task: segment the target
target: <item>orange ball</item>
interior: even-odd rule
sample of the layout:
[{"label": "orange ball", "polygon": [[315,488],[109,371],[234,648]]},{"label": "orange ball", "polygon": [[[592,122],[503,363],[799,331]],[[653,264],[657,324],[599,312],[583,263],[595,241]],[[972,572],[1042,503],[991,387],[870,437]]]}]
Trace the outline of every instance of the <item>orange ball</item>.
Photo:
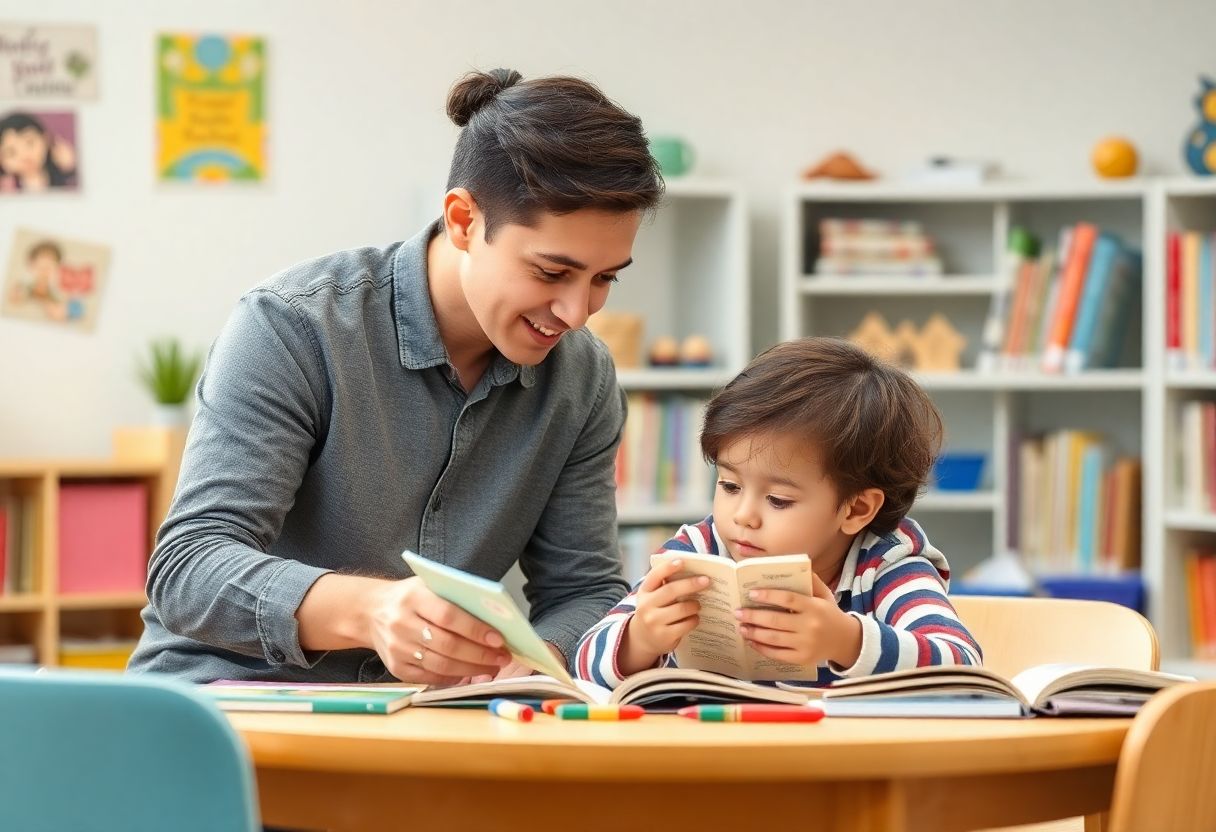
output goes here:
[{"label": "orange ball", "polygon": [[1094,147],[1091,158],[1092,164],[1098,175],[1107,178],[1120,178],[1134,175],[1137,169],[1138,157],[1135,147],[1126,139],[1119,137],[1109,137],[1098,142]]}]

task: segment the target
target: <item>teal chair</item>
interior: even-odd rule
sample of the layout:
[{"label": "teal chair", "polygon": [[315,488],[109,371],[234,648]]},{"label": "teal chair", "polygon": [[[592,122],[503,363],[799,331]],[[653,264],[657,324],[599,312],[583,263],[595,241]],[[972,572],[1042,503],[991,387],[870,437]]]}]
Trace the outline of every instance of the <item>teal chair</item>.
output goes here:
[{"label": "teal chair", "polygon": [[0,668],[0,828],[30,832],[166,832],[257,832],[260,828],[251,764],[243,744],[220,711],[186,685],[166,680],[112,673],[46,672]]}]

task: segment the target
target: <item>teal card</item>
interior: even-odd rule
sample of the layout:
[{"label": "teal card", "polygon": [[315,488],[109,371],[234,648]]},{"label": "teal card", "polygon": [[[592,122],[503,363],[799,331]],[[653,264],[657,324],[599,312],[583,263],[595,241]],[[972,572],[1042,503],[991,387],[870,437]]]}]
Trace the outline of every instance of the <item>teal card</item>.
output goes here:
[{"label": "teal card", "polygon": [[497,630],[504,638],[507,648],[519,662],[539,672],[570,684],[574,684],[566,669],[557,659],[501,584],[425,558],[408,550],[401,555],[407,564],[432,592]]}]

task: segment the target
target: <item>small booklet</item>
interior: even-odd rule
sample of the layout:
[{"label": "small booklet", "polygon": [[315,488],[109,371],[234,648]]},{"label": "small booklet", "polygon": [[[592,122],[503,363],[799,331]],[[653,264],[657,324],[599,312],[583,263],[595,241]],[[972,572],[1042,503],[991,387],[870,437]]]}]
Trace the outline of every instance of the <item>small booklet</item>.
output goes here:
[{"label": "small booklet", "polygon": [[469,573],[459,569],[432,561],[410,551],[401,554],[406,563],[431,591],[497,630],[504,638],[507,648],[516,660],[528,667],[573,686],[574,682],[566,668],[556,657],[536,631],[502,584]]},{"label": "small booklet", "polygon": [[389,714],[406,707],[421,688],[417,686],[386,685],[364,686],[336,684],[316,684],[222,680],[198,687],[199,691],[213,699],[222,711],[281,711],[292,712]]},{"label": "small booklet", "polygon": [[1057,663],[1030,667],[1008,680],[985,668],[972,666],[934,666],[839,680],[822,692],[825,713],[838,716],[927,716],[931,717],[974,716],[1018,717],[1043,716],[1133,716],[1150,696],[1171,685],[1195,681],[1190,677],[1160,672],[1079,664]]},{"label": "small booklet", "polygon": [[675,559],[683,560],[684,568],[675,578],[693,575],[710,577],[711,584],[695,596],[700,603],[699,625],[684,637],[674,651],[677,663],[682,668],[700,669],[747,680],[814,680],[819,676],[817,667],[789,664],[764,656],[748,647],[740,635],[734,610],[743,607],[761,608],[767,606],[748,600],[748,590],[764,588],[781,589],[809,596],[813,594],[811,561],[806,554],[756,557],[737,562],[729,557],[684,552],[666,551],[651,555],[651,568]]},{"label": "small booklet", "polygon": [[482,704],[494,697],[529,699],[567,698],[591,704],[636,704],[656,710],[673,710],[688,705],[704,703],[766,702],[804,705],[809,699],[818,697],[820,691],[813,689],[784,688],[756,684],[704,671],[684,668],[653,668],[633,675],[611,690],[584,680],[575,680],[569,683],[545,676],[535,675],[443,688],[429,688],[414,695],[410,704],[417,705],[457,706]]}]

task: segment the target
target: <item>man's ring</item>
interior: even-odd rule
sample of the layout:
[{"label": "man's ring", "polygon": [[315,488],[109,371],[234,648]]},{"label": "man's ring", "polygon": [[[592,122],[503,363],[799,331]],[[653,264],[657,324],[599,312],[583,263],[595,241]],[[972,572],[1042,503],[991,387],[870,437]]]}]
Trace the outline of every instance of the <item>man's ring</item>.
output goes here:
[{"label": "man's ring", "polygon": [[421,630],[421,636],[423,643],[430,643],[433,639],[433,634],[428,625],[424,625]]},{"label": "man's ring", "polygon": [[413,652],[413,657],[417,662],[421,663],[424,659],[425,655],[422,649],[418,649]]}]

